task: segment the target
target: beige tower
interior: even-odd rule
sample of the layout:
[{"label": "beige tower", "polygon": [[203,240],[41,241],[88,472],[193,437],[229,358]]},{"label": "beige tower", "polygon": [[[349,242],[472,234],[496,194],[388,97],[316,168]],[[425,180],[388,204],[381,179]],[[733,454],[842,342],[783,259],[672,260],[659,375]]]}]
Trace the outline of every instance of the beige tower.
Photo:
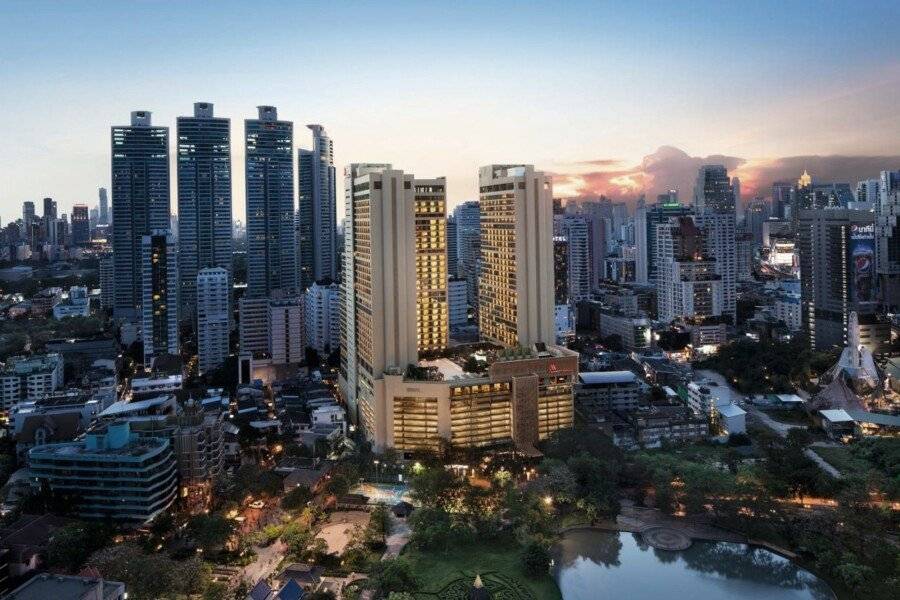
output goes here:
[{"label": "beige tower", "polygon": [[[385,371],[397,372],[418,361],[419,352],[444,348],[448,342],[448,317],[446,289],[445,179],[419,180],[387,165],[358,165],[348,182],[348,199],[352,199],[351,219],[345,225],[352,240],[346,251],[352,252],[345,259],[353,289],[345,289],[345,299],[352,294],[352,304],[346,304],[345,338],[354,340],[346,348],[354,353],[346,362],[355,366],[355,390],[345,389],[345,394],[355,400],[361,423],[371,438],[383,440],[387,426],[381,380]],[[349,381],[342,381],[342,387],[348,387]]]},{"label": "beige tower", "polygon": [[479,169],[479,185],[481,212],[481,271],[479,285],[479,324],[482,338],[508,346],[529,346],[537,342],[555,343],[554,309],[552,183],[550,177],[528,165],[489,165]]}]

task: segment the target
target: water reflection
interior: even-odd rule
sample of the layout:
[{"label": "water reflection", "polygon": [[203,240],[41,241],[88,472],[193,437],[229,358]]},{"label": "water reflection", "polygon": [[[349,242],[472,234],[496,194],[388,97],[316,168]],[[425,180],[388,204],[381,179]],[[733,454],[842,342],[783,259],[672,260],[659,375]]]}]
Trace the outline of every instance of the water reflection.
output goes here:
[{"label": "water reflection", "polygon": [[685,551],[677,552],[658,550],[648,546],[638,534],[621,534],[590,530],[576,530],[566,534],[557,551],[557,576],[564,600],[597,600],[627,597],[631,600],[689,597],[693,600],[709,600],[723,598],[737,600],[765,598],[775,600],[833,600],[834,595],[825,583],[788,560],[761,548],[731,543],[696,542]]}]

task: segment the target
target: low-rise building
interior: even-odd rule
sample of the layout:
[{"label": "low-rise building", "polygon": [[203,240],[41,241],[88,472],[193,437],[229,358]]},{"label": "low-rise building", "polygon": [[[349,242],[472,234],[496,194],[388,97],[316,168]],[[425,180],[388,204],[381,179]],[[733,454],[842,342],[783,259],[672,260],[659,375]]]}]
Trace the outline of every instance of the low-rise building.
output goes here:
[{"label": "low-rise building", "polygon": [[5,600],[47,600],[51,599],[66,600],[124,600],[128,597],[125,584],[120,582],[110,581],[99,578],[50,574],[41,574],[34,577],[15,589],[5,596]]},{"label": "low-rise building", "polygon": [[90,315],[91,309],[91,300],[87,288],[82,286],[74,286],[69,289],[68,295],[56,304],[52,308],[54,318],[58,320],[69,317],[86,317]]},{"label": "low-rise building", "polygon": [[638,408],[641,395],[641,382],[632,371],[605,371],[603,372],[583,372],[579,374],[579,383],[576,387],[575,396],[575,406],[577,413],[590,422],[600,419],[607,413],[613,411],[630,411]]},{"label": "low-rise building", "polygon": [[624,420],[625,427],[620,426],[615,428],[614,439],[618,445],[626,447],[638,446],[649,448],[659,447],[663,442],[677,444],[695,442],[703,440],[709,435],[709,425],[707,419],[685,406],[655,406],[637,410],[627,414]]},{"label": "low-rise building", "polygon": [[8,412],[14,404],[24,400],[37,401],[53,391],[61,389],[64,375],[64,364],[62,356],[56,353],[28,357],[24,356],[10,357],[0,373],[0,410]]},{"label": "low-rise building", "polygon": [[86,519],[109,519],[118,523],[138,525],[148,522],[169,507],[176,497],[177,485],[175,457],[169,440],[164,438],[145,438],[133,433],[128,422],[113,422],[91,431],[81,441],[37,446],[28,452],[28,461],[35,483],[72,498],[74,514]]}]

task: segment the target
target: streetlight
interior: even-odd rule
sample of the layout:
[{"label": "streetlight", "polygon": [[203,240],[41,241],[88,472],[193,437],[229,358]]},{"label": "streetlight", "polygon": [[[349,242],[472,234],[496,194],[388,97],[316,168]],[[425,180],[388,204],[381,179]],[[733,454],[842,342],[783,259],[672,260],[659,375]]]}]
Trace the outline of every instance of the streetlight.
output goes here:
[{"label": "streetlight", "polygon": [[379,467],[380,461],[377,459],[375,459],[374,462],[376,473],[376,482],[380,481],[379,480]]}]

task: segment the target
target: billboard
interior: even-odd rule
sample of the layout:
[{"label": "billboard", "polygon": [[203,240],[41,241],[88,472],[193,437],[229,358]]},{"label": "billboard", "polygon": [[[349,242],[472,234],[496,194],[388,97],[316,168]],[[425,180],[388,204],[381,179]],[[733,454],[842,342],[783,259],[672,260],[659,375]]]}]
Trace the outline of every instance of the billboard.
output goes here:
[{"label": "billboard", "polygon": [[864,225],[850,225],[849,259],[850,265],[850,301],[854,303],[868,303],[876,301],[875,249],[874,223]]}]

